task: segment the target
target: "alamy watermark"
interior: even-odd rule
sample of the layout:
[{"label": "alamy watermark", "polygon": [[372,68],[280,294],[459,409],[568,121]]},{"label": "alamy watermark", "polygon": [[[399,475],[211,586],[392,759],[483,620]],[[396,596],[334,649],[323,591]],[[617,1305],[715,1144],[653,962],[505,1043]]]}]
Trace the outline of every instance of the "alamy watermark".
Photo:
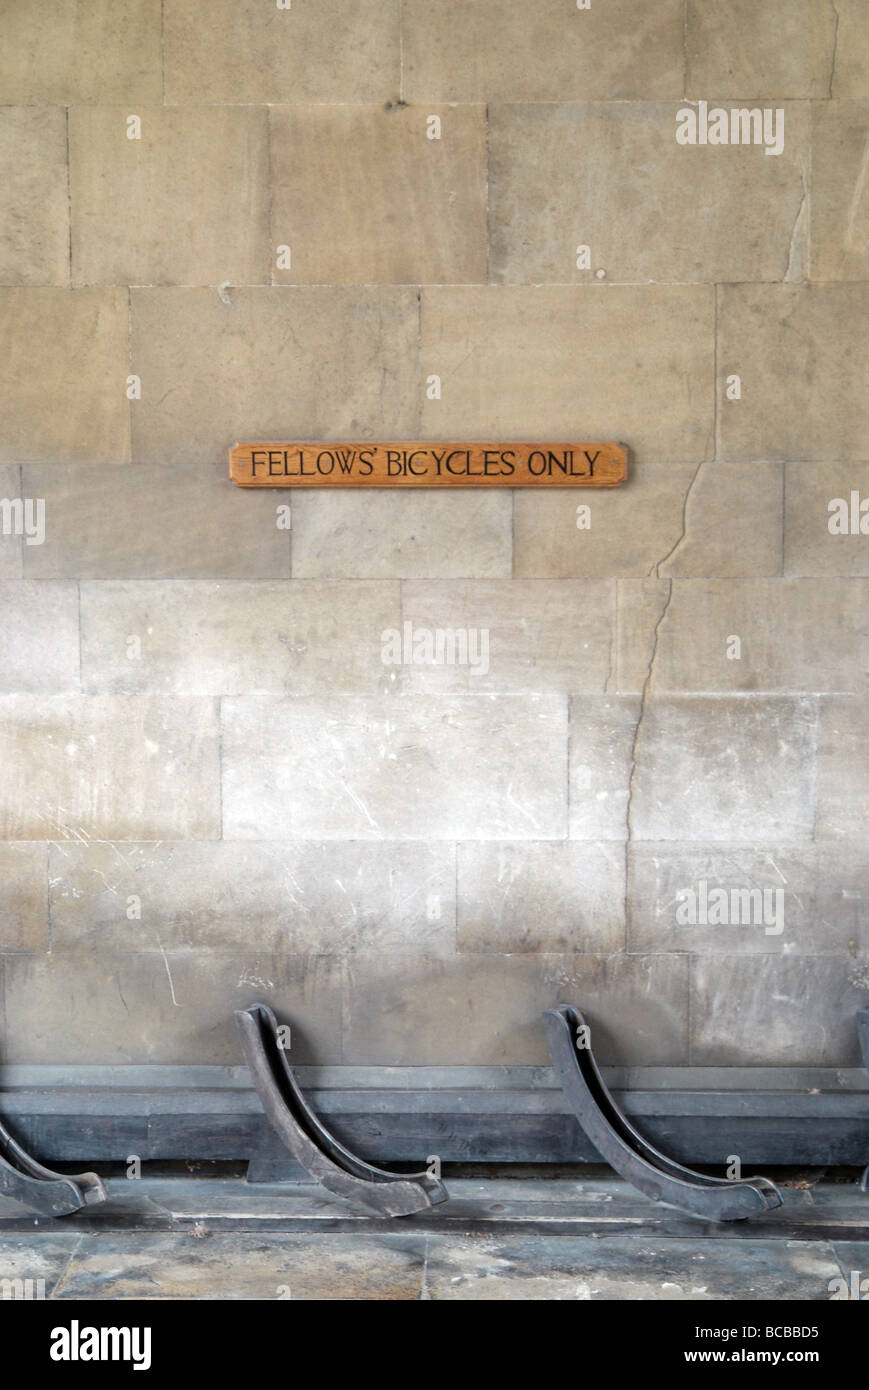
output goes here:
[{"label": "alamy watermark", "polygon": [[748,145],[763,146],[765,155],[779,156],[784,150],[784,108],[729,108],[715,107],[710,110],[707,102],[700,100],[696,109],[692,106],[680,108],[676,114],[675,140],[681,145]]},{"label": "alamy watermark", "polygon": [[780,888],[733,888],[709,887],[707,880],[700,880],[693,888],[683,889],[677,895],[676,923],[680,926],[763,926],[766,936],[780,935],[784,928],[784,890]]},{"label": "alamy watermark", "polygon": [[46,1296],[46,1284],[44,1278],[2,1277],[0,1281],[0,1299],[16,1301],[31,1301],[44,1300]]},{"label": "alamy watermark", "polygon": [[13,536],[24,537],[27,545],[42,545],[45,540],[45,500],[40,498],[2,498],[0,502],[0,534],[5,537]]},{"label": "alamy watermark", "polygon": [[404,621],[401,631],[393,628],[384,630],[381,635],[381,660],[386,665],[467,666],[473,675],[486,675],[489,669],[489,630],[485,628],[439,628],[415,627],[411,621]]}]

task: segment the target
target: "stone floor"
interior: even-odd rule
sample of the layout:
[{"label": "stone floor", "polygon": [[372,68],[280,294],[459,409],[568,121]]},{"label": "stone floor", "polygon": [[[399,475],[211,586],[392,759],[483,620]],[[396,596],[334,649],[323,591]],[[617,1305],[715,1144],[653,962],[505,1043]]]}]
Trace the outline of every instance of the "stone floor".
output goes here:
[{"label": "stone floor", "polygon": [[595,1176],[589,1179],[494,1178],[448,1180],[451,1202],[434,1211],[397,1222],[361,1216],[311,1183],[249,1186],[239,1178],[109,1179],[109,1203],[61,1220],[35,1219],[7,1200],[0,1207],[0,1279],[43,1280],[44,1297],[63,1300],[189,1299],[218,1300],[830,1300],[832,1280],[869,1269],[869,1198],[853,1183],[824,1183],[808,1189],[784,1187],[785,1206],[760,1221],[717,1226],[646,1200],[615,1177]]}]

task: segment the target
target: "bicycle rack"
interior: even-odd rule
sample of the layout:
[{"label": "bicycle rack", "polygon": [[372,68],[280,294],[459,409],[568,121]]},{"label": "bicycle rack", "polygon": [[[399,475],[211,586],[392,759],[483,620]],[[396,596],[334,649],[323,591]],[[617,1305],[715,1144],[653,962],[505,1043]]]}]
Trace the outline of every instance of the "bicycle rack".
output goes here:
[{"label": "bicycle rack", "polygon": [[715,1221],[741,1220],[782,1205],[781,1193],[770,1179],[760,1177],[731,1180],[705,1176],[679,1164],[659,1152],[639,1134],[615,1102],[604,1081],[590,1047],[579,1043],[579,1029],[588,1037],[588,1028],[580,1012],[570,1005],[544,1012],[544,1023],[555,1072],[578,1121],[598,1152],[623,1178],[652,1199],[664,1201]]},{"label": "bicycle rack", "polygon": [[11,1197],[40,1215],[54,1217],[70,1214],[85,1206],[105,1201],[107,1195],[101,1179],[92,1172],[70,1175],[60,1174],[44,1166],[27,1153],[0,1123],[0,1194]]},{"label": "bicycle rack", "polygon": [[305,1099],[280,1044],[275,1016],[265,1004],[235,1011],[245,1057],[266,1115],[286,1148],[313,1178],[334,1194],[355,1201],[379,1216],[402,1216],[425,1210],[448,1199],[448,1193],[439,1180],[425,1172],[403,1175],[381,1170],[356,1156],[329,1133]]}]

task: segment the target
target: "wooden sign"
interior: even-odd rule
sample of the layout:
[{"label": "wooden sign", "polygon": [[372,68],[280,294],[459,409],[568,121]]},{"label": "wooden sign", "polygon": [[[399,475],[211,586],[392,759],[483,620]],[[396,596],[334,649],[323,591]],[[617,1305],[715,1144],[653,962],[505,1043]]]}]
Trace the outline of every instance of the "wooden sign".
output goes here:
[{"label": "wooden sign", "polygon": [[627,478],[627,448],[620,443],[513,443],[509,444],[425,442],[353,443],[307,442],[285,443],[237,443],[229,452],[229,477],[240,487],[422,487],[615,487]]}]

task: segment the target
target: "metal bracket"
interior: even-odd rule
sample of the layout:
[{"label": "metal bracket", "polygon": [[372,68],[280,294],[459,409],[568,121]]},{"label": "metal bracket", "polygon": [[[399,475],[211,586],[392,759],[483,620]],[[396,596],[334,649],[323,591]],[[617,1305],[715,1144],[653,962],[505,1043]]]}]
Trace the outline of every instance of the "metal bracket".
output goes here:
[{"label": "metal bracket", "polygon": [[89,1172],[73,1175],[63,1175],[45,1167],[27,1153],[0,1123],[0,1194],[9,1196],[40,1215],[57,1217],[73,1213],[85,1206],[105,1201],[107,1195],[102,1182],[96,1174]]},{"label": "metal bracket", "polygon": [[615,1102],[602,1077],[590,1046],[577,1045],[580,1028],[588,1039],[588,1027],[579,1011],[569,1004],[544,1013],[544,1025],[555,1072],[578,1121],[600,1154],[620,1175],[646,1195],[716,1221],[740,1220],[782,1205],[781,1193],[771,1180],[761,1177],[733,1180],[708,1177],[683,1166],[661,1154],[637,1132]]},{"label": "metal bracket", "polygon": [[280,1044],[275,1016],[266,1005],[261,1004],[235,1012],[245,1056],[257,1091],[269,1121],[292,1156],[331,1193],[356,1201],[377,1216],[406,1216],[445,1201],[449,1195],[440,1181],[425,1172],[403,1175],[376,1168],[355,1155],[330,1134],[307,1103]]}]

